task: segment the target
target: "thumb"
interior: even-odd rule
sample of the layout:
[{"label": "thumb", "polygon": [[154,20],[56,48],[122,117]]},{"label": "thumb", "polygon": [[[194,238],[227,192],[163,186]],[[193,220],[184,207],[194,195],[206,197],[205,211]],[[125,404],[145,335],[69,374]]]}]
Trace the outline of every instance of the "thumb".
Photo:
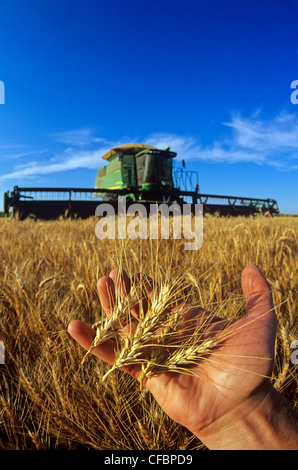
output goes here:
[{"label": "thumb", "polygon": [[246,301],[246,313],[251,318],[256,318],[258,317],[264,321],[268,325],[275,328],[277,321],[273,302],[271,289],[268,282],[259,267],[253,264],[252,264],[245,267],[242,273],[241,282],[242,288]]}]

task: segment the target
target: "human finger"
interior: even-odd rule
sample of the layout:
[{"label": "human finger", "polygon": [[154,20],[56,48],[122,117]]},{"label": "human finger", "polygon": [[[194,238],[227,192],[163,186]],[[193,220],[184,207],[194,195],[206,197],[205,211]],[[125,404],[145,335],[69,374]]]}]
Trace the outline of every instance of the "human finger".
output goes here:
[{"label": "human finger", "polygon": [[[95,331],[90,326],[83,322],[79,320],[74,320],[69,323],[68,328],[68,333],[87,351],[89,351],[95,336]],[[95,355],[97,357],[110,365],[114,365],[115,361],[115,341],[109,340],[95,347],[91,350],[91,354]],[[139,365],[131,365],[127,366],[121,367],[121,370],[128,373],[138,380],[142,373],[141,366]]]},{"label": "human finger", "polygon": [[148,301],[152,294],[154,286],[154,283],[152,279],[144,273],[138,272],[133,275],[131,281],[132,285],[137,296],[137,300],[132,306],[131,310],[133,315],[138,319],[141,314],[145,315],[148,309],[149,302]]},{"label": "human finger", "polygon": [[97,289],[100,301],[103,309],[105,313],[109,316],[115,306],[116,298],[115,287],[113,279],[112,279],[108,276],[103,276],[98,280],[97,285]]},{"label": "human finger", "polygon": [[271,320],[274,320],[275,316],[272,294],[270,286],[264,275],[258,266],[252,264],[245,267],[242,273],[241,282],[242,288],[246,301],[246,312],[251,318],[260,316],[267,313],[271,315]]},{"label": "human finger", "polygon": [[113,281],[116,288],[121,297],[128,297],[130,294],[131,286],[131,282],[129,277],[126,272],[122,269],[118,268],[114,268],[110,273],[109,276]]},{"label": "human finger", "polygon": [[[95,330],[85,323],[79,320],[74,320],[69,323],[68,328],[68,332],[82,347],[88,351],[91,346],[95,336]],[[108,363],[112,365],[115,361],[115,355],[114,351],[115,347],[115,341],[109,340],[97,346],[90,352],[96,356]]]}]

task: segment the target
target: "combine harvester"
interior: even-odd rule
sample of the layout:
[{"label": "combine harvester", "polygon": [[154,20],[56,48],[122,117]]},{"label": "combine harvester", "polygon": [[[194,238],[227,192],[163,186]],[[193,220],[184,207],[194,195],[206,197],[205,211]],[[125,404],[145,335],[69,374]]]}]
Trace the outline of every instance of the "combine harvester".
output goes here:
[{"label": "combine harvester", "polygon": [[125,196],[127,207],[136,202],[141,203],[148,206],[153,203],[170,205],[174,203],[182,205],[186,203],[191,204],[193,209],[195,204],[203,204],[204,213],[235,216],[240,215],[268,214],[275,215],[279,213],[277,202],[272,199],[261,199],[238,196],[230,196],[203,194],[199,192],[198,176],[197,172],[184,170],[185,164],[182,160],[182,168],[174,169],[173,160],[177,154],[171,151],[168,146],[164,151],[148,145],[138,144],[125,144],[113,148],[102,157],[108,164],[98,169],[94,188],[58,188],[48,187],[40,188],[15,186],[13,191],[4,193],[4,213],[14,216],[18,214],[19,218],[23,219],[29,216],[44,219],[55,219],[61,216],[76,217],[84,218],[95,215],[95,209],[99,204],[108,203],[112,204],[117,212],[118,196]]}]

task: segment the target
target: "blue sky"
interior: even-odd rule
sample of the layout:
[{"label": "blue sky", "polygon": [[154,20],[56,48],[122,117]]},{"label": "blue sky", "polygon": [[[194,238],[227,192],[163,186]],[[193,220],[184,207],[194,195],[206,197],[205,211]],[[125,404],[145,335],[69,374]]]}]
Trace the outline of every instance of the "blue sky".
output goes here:
[{"label": "blue sky", "polygon": [[147,143],[163,148],[166,144],[178,153],[177,166],[184,157],[188,169],[198,170],[201,193],[256,197],[277,199],[281,212],[298,213],[298,105],[291,103],[291,83],[298,78],[298,0],[170,0],[0,0],[0,80],[5,84],[5,104],[0,104],[0,194],[17,186],[52,186],[93,187],[97,168],[103,165],[102,155],[115,144],[132,142]]}]

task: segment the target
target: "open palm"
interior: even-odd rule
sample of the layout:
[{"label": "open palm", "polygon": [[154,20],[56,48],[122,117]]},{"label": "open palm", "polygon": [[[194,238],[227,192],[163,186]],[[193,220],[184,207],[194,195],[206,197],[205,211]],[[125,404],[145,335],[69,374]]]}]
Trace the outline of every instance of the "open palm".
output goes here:
[{"label": "open palm", "polygon": [[[175,421],[186,427],[192,432],[199,436],[202,431],[214,422],[220,419],[239,406],[267,385],[272,371],[276,330],[276,319],[269,285],[258,267],[254,265],[249,265],[242,271],[242,287],[246,302],[246,316],[228,323],[225,319],[216,318],[210,323],[209,330],[214,336],[214,331],[218,331],[222,339],[218,347],[207,358],[192,369],[195,375],[189,375],[177,373],[163,373],[145,379],[144,384],[167,414]],[[122,273],[121,284],[119,284],[119,272],[116,268],[109,275],[102,278],[98,281],[98,291],[101,303],[108,316],[110,310],[111,293],[116,287],[123,292],[129,292],[131,282],[126,273]],[[69,324],[68,330],[72,337],[82,346],[88,350],[95,336],[95,330],[81,321],[75,320]],[[115,361],[113,341],[109,341],[93,349],[91,353],[112,365]],[[141,374],[141,367],[135,365],[122,368],[139,380]],[[192,310],[192,317],[197,316],[198,324],[202,317],[209,313],[200,308]]]}]

